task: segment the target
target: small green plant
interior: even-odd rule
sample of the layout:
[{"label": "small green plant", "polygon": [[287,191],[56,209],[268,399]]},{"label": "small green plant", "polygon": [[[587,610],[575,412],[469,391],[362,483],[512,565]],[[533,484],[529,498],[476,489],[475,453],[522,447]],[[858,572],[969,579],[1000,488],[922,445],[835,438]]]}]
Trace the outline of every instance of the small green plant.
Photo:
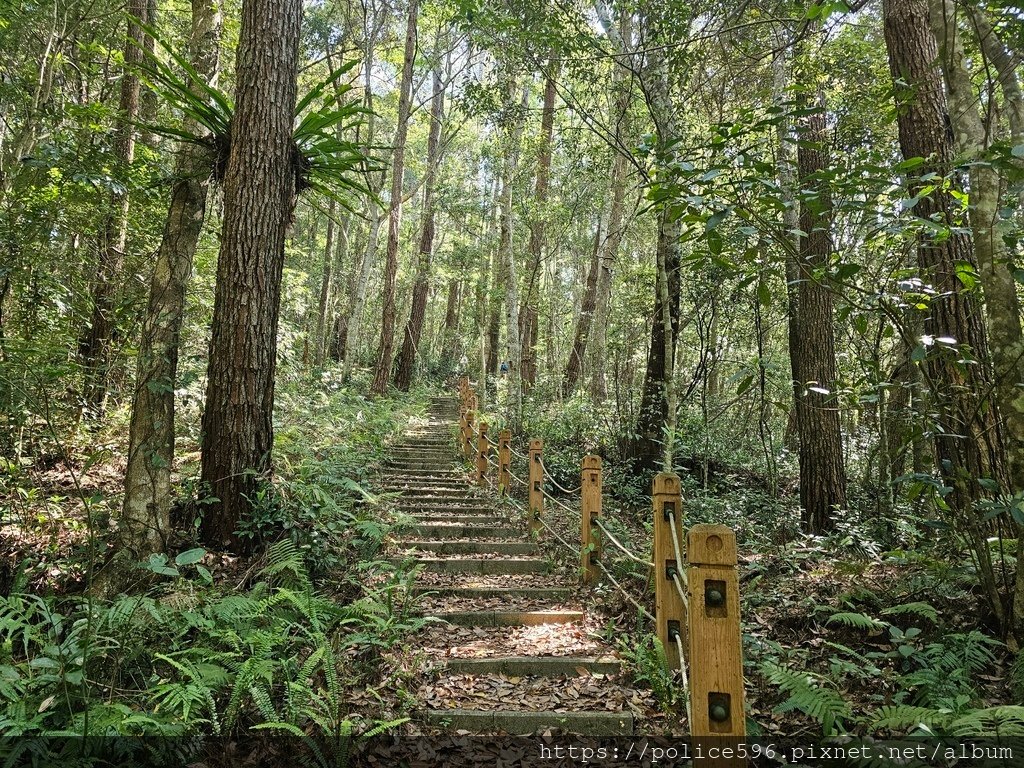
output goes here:
[{"label": "small green plant", "polygon": [[674,674],[669,668],[664,646],[656,635],[650,634],[633,647],[620,638],[618,650],[631,669],[633,677],[638,683],[647,685],[652,691],[660,706],[666,710],[673,710],[681,704],[685,693],[679,683],[678,675]]}]

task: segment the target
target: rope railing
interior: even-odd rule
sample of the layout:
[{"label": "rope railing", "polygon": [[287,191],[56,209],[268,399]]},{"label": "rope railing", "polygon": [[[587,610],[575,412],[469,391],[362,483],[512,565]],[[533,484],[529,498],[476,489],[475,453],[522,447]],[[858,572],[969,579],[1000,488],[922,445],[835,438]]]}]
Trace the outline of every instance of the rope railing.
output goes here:
[{"label": "rope railing", "polygon": [[604,574],[609,583],[615,588],[647,618],[651,621],[656,622],[656,618],[626,590],[622,586],[601,562],[597,560],[597,566]]},{"label": "rope railing", "polygon": [[[602,521],[602,460],[592,454],[583,458],[579,487],[570,490],[554,479],[545,467],[542,440],[529,439],[527,454],[514,449],[510,430],[502,429],[496,442],[477,411],[478,399],[466,376],[459,381],[461,401],[459,443],[466,460],[474,462],[477,484],[490,485],[524,514],[531,531],[554,540],[559,546],[580,556],[580,573],[584,586],[604,581],[653,623],[669,667],[681,670],[691,735],[696,740],[713,735],[741,738],[745,735],[744,698],[735,533],[722,525],[695,525],[686,531],[682,513],[681,485],[677,474],[665,472],[656,475],[652,484],[653,540],[649,560],[632,552]],[[623,586],[601,559],[606,543],[628,561],[649,570],[654,582],[653,612],[643,603],[651,601],[651,595],[638,595]],[[545,518],[546,503],[572,515],[580,524],[579,545],[573,543]],[[512,471],[513,457],[526,462],[527,480]],[[514,483],[526,489],[525,504],[510,494]],[[546,483],[565,496],[559,498],[545,487]]]},{"label": "rope railing", "polygon": [[554,504],[574,515],[578,516],[579,512],[553,496],[546,490],[542,489],[542,492],[545,498],[546,498]]},{"label": "rope railing", "polygon": [[556,481],[549,473],[541,458],[541,467],[545,475],[545,479],[562,492],[567,495],[576,495],[582,490],[582,484],[581,486],[571,490],[565,488]]},{"label": "rope railing", "polygon": [[618,549],[629,559],[639,564],[653,568],[655,563],[641,558],[629,551],[599,519],[595,519],[593,522],[602,532],[609,542]]}]

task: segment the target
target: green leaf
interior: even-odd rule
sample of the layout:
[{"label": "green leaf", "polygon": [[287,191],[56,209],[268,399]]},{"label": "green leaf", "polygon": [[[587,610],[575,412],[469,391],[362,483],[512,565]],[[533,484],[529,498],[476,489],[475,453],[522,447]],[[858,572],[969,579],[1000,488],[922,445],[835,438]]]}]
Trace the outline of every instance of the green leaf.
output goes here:
[{"label": "green leaf", "polygon": [[198,562],[206,555],[206,550],[202,548],[195,548],[178,554],[175,558],[175,564],[178,566],[190,565]]}]

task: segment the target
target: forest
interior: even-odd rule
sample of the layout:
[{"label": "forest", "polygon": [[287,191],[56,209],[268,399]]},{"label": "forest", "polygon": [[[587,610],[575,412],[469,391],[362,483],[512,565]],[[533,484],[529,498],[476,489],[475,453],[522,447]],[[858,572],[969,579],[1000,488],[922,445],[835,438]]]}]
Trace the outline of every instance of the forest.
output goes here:
[{"label": "forest", "polygon": [[[998,0],[0,0],[0,758],[5,766],[243,766],[639,765],[1024,766],[1024,338],[1020,297],[1024,283],[1024,10]],[[700,743],[745,748],[723,759],[683,754]]]}]

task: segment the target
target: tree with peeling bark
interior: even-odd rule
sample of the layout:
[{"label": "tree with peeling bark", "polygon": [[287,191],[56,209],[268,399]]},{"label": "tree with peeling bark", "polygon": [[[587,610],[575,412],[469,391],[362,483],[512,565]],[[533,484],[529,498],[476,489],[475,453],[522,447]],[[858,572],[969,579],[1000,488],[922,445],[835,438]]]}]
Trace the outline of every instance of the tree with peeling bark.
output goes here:
[{"label": "tree with peeling bark", "polygon": [[441,50],[443,37],[439,35],[433,77],[433,94],[431,102],[430,126],[427,144],[426,175],[423,184],[423,217],[416,265],[410,316],[405,328],[402,347],[396,362],[395,385],[398,390],[407,391],[412,384],[423,331],[428,296],[430,288],[431,258],[434,245],[436,211],[435,192],[437,169],[440,159],[440,141],[444,115],[444,93],[445,89]]},{"label": "tree with peeling bark", "polygon": [[[149,304],[143,326],[137,361],[136,389],[132,404],[124,498],[120,526],[122,544],[138,559],[150,552],[163,552],[170,530],[171,480],[175,441],[175,397],[181,328],[185,311],[186,292],[206,212],[209,185],[213,175],[214,153],[209,146],[183,143],[176,167],[178,178],[171,191],[171,200],[150,283]],[[193,0],[189,49],[195,72],[211,87],[216,87],[219,68],[219,49],[222,21],[221,8],[210,0]],[[193,120],[188,127],[194,131],[202,130]]]},{"label": "tree with peeling bark", "polygon": [[382,396],[387,390],[390,379],[394,353],[394,338],[397,321],[397,310],[395,302],[400,230],[402,214],[406,142],[412,95],[413,70],[416,54],[418,0],[410,0],[407,18],[403,62],[399,92],[398,118],[393,150],[390,196],[388,204],[388,231],[384,272],[381,331],[370,392]]}]

